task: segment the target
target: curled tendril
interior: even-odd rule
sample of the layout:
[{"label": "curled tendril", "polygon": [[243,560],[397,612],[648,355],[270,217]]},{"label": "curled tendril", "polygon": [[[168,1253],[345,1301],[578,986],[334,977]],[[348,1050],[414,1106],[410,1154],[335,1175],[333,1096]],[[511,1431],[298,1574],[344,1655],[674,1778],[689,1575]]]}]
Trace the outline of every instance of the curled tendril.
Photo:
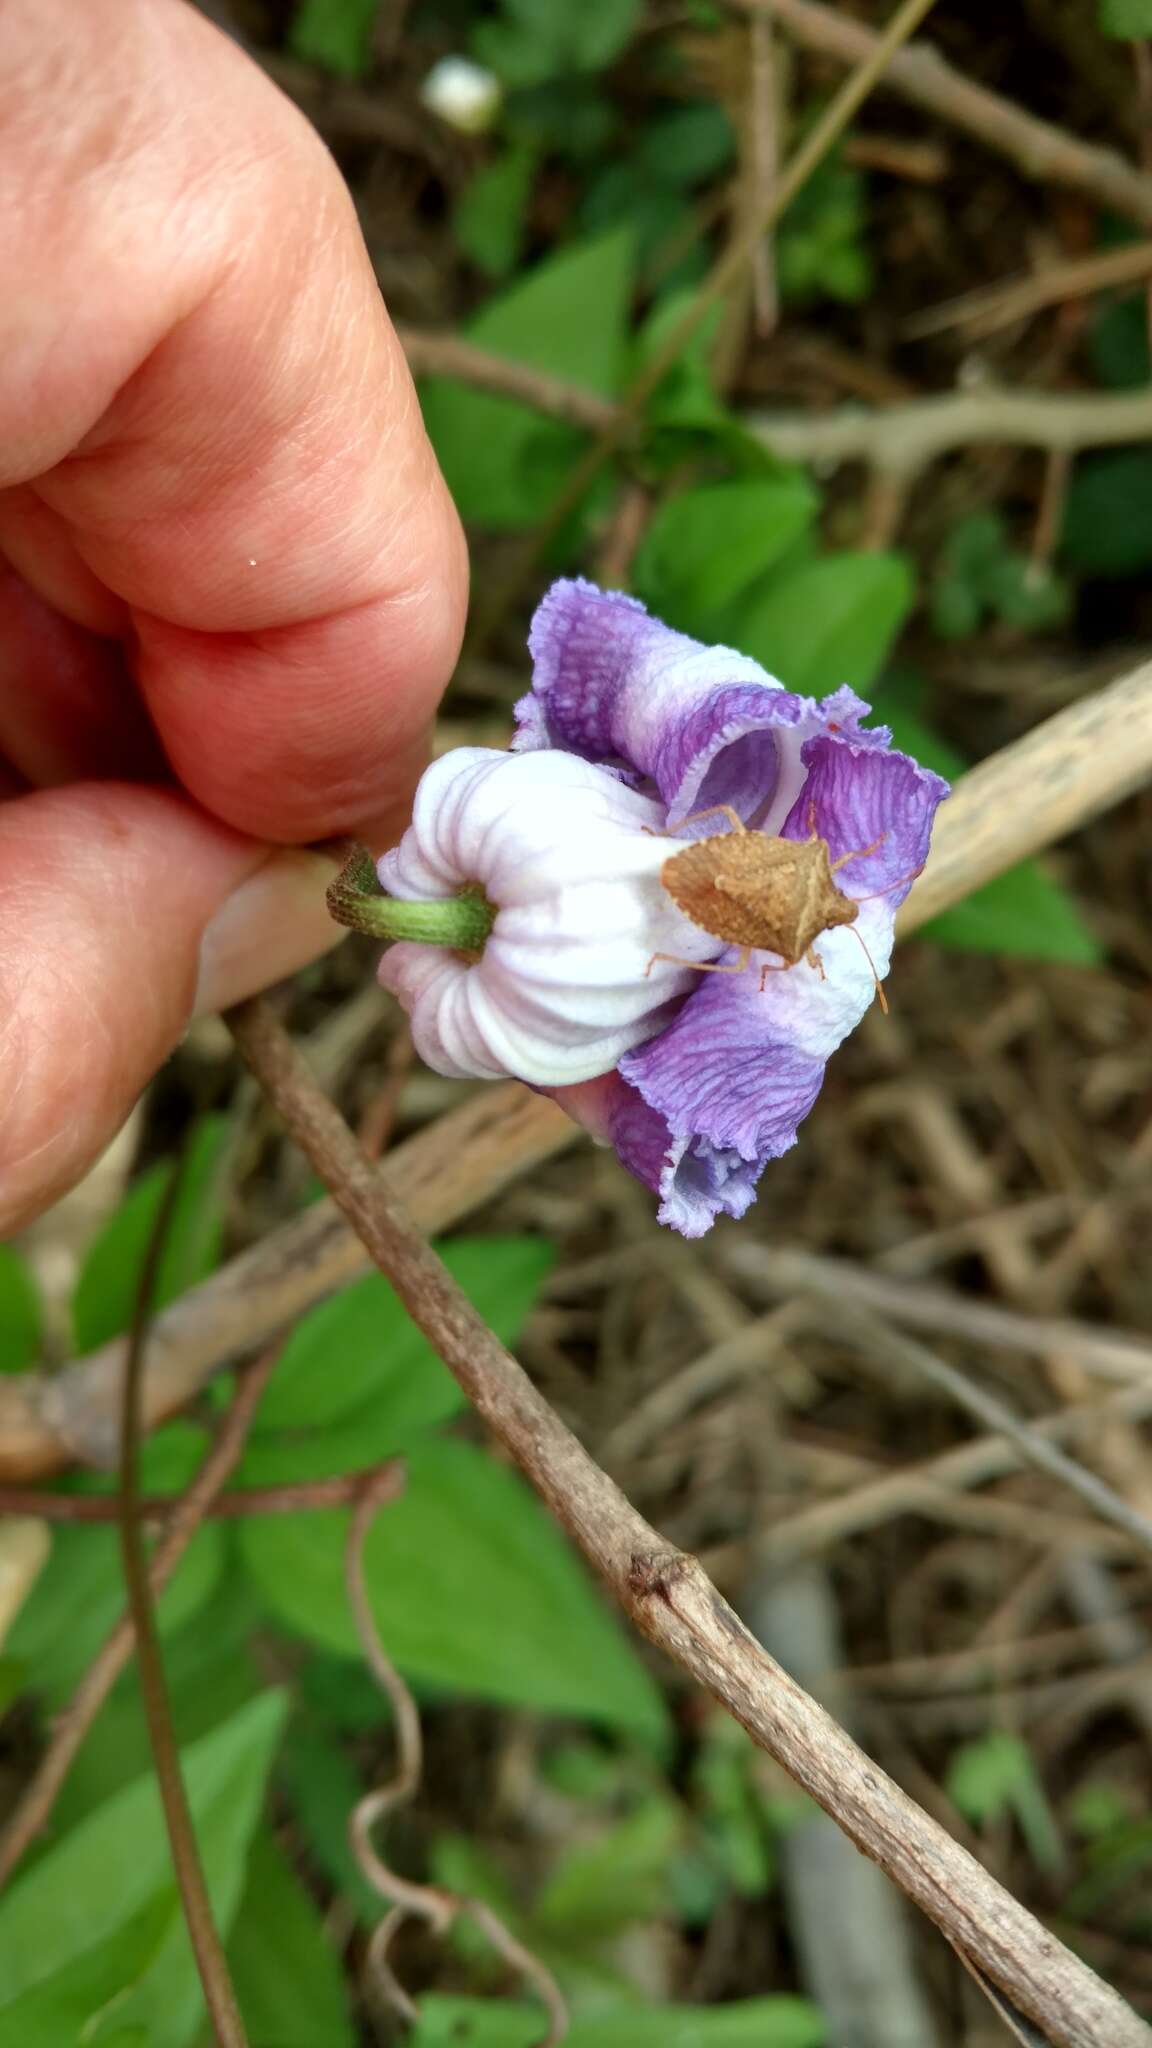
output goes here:
[{"label": "curled tendril", "polygon": [[420,1718],[412,1695],[384,1649],[371,1607],[364,1575],[364,1545],[377,1510],[398,1497],[406,1478],[402,1466],[395,1460],[374,1474],[361,1492],[351,1516],[345,1554],[345,1574],[347,1594],[366,1663],[394,1712],[398,1766],[390,1779],[363,1796],[350,1815],[350,1841],[362,1875],[391,1907],[370,1938],[367,1957],[370,1977],[382,2001],[409,2024],[418,2022],[418,2010],[391,1967],[388,1950],[403,1925],[416,1919],[442,1940],[461,1919],[471,1920],[493,1949],[532,1988],[545,2010],[548,2024],[537,2048],[558,2048],[568,2035],[569,2019],[563,1995],[548,1969],[513,1934],[485,1902],[438,1887],[412,1882],[394,1872],[376,1847],[375,1832],[386,1816],[418,1793],[422,1775],[423,1748]]}]

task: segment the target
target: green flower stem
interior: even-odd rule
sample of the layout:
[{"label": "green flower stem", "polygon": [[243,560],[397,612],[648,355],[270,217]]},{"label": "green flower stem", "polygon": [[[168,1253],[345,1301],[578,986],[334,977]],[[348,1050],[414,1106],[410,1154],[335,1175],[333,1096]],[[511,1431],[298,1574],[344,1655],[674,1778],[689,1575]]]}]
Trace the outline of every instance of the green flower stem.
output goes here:
[{"label": "green flower stem", "polygon": [[497,915],[479,885],[472,885],[453,898],[409,902],[387,896],[380,889],[371,859],[365,848],[357,846],[326,894],[330,914],[338,922],[364,934],[381,940],[405,940],[444,946],[463,952],[481,951]]}]

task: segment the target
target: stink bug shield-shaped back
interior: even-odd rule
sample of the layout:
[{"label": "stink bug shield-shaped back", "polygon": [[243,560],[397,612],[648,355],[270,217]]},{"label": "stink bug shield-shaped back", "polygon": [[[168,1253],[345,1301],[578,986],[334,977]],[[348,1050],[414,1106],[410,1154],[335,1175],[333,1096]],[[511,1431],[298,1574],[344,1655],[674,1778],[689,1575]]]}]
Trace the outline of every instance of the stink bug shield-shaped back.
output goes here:
[{"label": "stink bug shield-shaped back", "polygon": [[[731,832],[693,842],[666,860],[661,871],[662,884],[684,914],[697,926],[742,950],[736,963],[684,963],[704,972],[739,973],[747,969],[753,949],[777,953],[781,964],[761,966],[761,988],[768,973],[786,971],[804,960],[822,975],[823,970],[814,942],[825,931],[855,923],[859,904],[836,887],[835,873],[873,847],[853,851],[832,862],[827,843],[814,832],[802,842],[749,830],[731,806],[716,806],[685,821],[690,824],[710,815],[725,815]],[[676,956],[657,954],[652,959],[672,959]]]}]

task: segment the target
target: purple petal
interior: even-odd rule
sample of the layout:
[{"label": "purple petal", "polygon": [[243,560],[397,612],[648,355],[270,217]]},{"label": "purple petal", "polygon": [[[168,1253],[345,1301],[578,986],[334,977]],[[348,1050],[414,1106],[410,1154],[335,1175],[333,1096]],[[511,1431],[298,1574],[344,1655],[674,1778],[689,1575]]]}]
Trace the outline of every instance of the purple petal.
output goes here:
[{"label": "purple petal", "polygon": [[927,856],[935,809],[949,793],[949,784],[901,752],[876,748],[874,732],[809,738],[801,751],[808,778],[782,829],[782,836],[804,840],[814,831],[827,842],[833,863],[853,854],[836,877],[841,891],[859,901],[882,894],[892,912],[902,902]]},{"label": "purple petal", "polygon": [[[734,976],[708,975],[685,1003],[676,1019],[661,1033],[621,1061],[620,1072],[677,1131],[688,1131],[720,1152],[732,1152],[759,1167],[794,1144],[798,1126],[814,1104],[823,1079],[827,1053],[796,1043],[779,984],[789,981],[788,1000],[816,994],[819,978],[803,964],[784,975],[770,977],[762,995],[756,967]],[[852,1000],[851,1022],[856,1022],[856,1000]]]},{"label": "purple petal", "polygon": [[614,1071],[593,1082],[542,1089],[599,1142],[613,1145],[624,1167],[660,1197],[659,1221],[692,1238],[704,1235],[719,1214],[742,1217],[754,1199],[761,1164],[743,1159],[737,1151],[717,1148],[689,1134],[673,1135],[664,1117],[647,1105],[639,1094]]},{"label": "purple petal", "polygon": [[846,688],[821,703],[791,694],[750,659],[725,648],[708,648],[652,619],[636,600],[576,580],[555,583],[537,610],[529,639],[534,661],[533,693],[517,706],[517,751],[550,745],[623,768],[654,785],[668,806],[671,825],[710,805],[731,805],[746,821],[776,832],[795,802],[805,777],[801,754],[805,740],[831,727],[851,734],[861,747],[883,749],[890,737],[884,732],[858,733],[859,720],[869,708]]}]

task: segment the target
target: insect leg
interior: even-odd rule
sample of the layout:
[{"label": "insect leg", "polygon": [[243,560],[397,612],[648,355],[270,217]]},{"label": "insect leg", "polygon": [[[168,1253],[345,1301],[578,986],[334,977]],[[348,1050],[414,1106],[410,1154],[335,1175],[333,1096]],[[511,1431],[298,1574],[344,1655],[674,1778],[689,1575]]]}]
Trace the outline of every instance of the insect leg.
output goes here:
[{"label": "insect leg", "polygon": [[821,982],[826,981],[826,974],[822,958],[814,946],[810,946],[805,955],[806,962],[818,975]]},{"label": "insect leg", "polygon": [[645,979],[649,976],[653,966],[658,960],[690,968],[703,973],[737,974],[745,971],[749,963],[752,947],[744,947],[737,963],[700,963],[662,952],[653,953],[645,970]]},{"label": "insect leg", "polygon": [[712,816],[722,814],[728,819],[733,832],[743,834],[747,829],[742,819],[732,806],[724,804],[712,806],[692,814],[682,820],[674,830],[678,830]]},{"label": "insect leg", "polygon": [[862,858],[875,851],[883,844],[887,834],[882,834],[867,847],[852,850],[839,857],[835,862],[831,863],[830,871],[834,874],[851,861]]}]

